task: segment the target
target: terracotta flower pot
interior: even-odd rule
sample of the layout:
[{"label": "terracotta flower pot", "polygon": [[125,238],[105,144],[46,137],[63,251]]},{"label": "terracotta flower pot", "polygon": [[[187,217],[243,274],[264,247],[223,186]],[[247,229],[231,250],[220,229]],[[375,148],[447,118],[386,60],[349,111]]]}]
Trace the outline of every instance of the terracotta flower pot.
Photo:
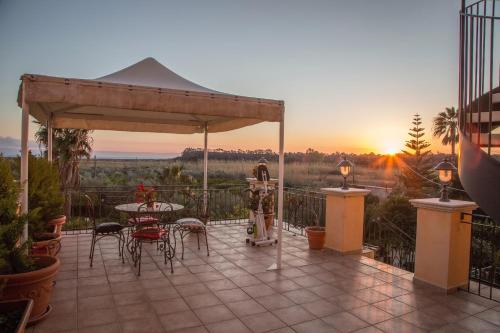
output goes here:
[{"label": "terracotta flower pot", "polygon": [[53,288],[55,278],[60,266],[60,262],[58,258],[49,256],[41,256],[39,257],[34,257],[35,265],[40,268],[34,271],[16,274],[0,275],[0,281],[5,282],[5,287],[3,290],[3,299],[10,300],[24,298],[32,298],[34,303],[30,318],[30,322],[41,320],[50,309],[49,304]]},{"label": "terracotta flower pot", "polygon": [[324,247],[325,239],[325,228],[323,227],[306,227],[305,230],[308,238],[309,248],[315,250],[320,250]]},{"label": "terracotta flower pot", "polygon": [[54,226],[54,233],[58,234],[59,236],[62,232],[62,227],[66,222],[66,217],[65,215],[61,215],[49,221],[48,224]]},{"label": "terracotta flower pot", "polygon": [[61,243],[62,235],[54,233],[42,233],[37,235],[38,240],[34,241],[32,244],[31,253],[34,255],[41,256],[39,255],[57,256],[61,248]]}]

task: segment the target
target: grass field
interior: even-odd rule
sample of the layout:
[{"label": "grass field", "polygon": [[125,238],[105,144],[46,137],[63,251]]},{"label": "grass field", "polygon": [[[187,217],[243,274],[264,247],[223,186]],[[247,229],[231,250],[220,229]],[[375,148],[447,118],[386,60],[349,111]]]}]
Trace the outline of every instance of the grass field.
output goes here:
[{"label": "grass field", "polygon": [[[192,176],[196,181],[201,181],[203,172],[203,162],[178,162],[170,160],[87,160],[82,162],[81,166],[82,186],[90,186],[134,185],[141,182],[152,184],[156,184],[156,174],[164,168],[175,164],[182,165],[184,169],[183,173]],[[333,163],[315,162],[317,163],[295,162],[285,164],[285,185],[292,187],[316,188],[339,185],[342,179]],[[255,161],[239,161],[209,160],[209,178],[211,183],[219,183],[224,182],[233,183],[244,183],[246,177],[252,177],[252,170],[256,163]],[[356,184],[386,187],[392,187],[396,183],[398,170],[370,167],[355,167],[353,175],[348,180]],[[278,164],[271,161],[268,165],[272,178],[277,177],[278,171]]]}]

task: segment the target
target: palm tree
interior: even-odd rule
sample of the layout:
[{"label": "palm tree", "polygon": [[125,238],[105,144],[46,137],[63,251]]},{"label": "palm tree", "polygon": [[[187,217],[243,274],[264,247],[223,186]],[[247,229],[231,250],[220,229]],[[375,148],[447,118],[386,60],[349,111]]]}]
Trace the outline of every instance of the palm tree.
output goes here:
[{"label": "palm tree", "polygon": [[[83,158],[90,158],[92,150],[93,138],[89,135],[93,132],[91,130],[75,129],[53,129],[53,161],[58,163],[59,174],[62,188],[65,196],[65,205],[64,210],[68,219],[71,214],[71,191],[80,185],[80,160]],[[46,126],[36,122],[40,126],[35,134],[35,138],[39,145],[43,145],[47,148],[48,134]]]},{"label": "palm tree", "polygon": [[458,141],[457,124],[457,117],[458,113],[454,107],[446,107],[445,111],[441,112],[434,118],[433,123],[433,136],[438,138],[442,138],[441,142],[444,145],[451,145],[451,154],[453,159],[455,155],[455,146]]}]

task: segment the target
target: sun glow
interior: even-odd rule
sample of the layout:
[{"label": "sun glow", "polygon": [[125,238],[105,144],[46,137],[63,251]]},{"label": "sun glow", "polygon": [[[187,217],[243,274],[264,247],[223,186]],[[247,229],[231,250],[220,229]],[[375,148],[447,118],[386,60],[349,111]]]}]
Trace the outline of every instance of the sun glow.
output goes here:
[{"label": "sun glow", "polygon": [[386,155],[394,155],[399,152],[399,149],[393,146],[387,146],[382,149],[382,153]]}]

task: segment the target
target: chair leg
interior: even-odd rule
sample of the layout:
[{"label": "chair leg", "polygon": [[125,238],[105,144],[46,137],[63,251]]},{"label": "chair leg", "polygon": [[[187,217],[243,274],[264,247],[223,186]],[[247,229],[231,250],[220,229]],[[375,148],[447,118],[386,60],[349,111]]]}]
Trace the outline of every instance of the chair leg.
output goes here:
[{"label": "chair leg", "polygon": [[93,265],[94,249],[95,251],[96,236],[94,232],[92,235],[92,240],[90,253],[89,257],[90,261],[90,267],[94,266]]},{"label": "chair leg", "polygon": [[199,234],[200,234],[198,230],[196,233],[197,234],[197,238],[198,250],[200,250],[200,245]]},{"label": "chair leg", "polygon": [[209,252],[208,239],[207,232],[206,228],[204,228],[204,232],[206,245],[207,251],[207,256],[209,256]]},{"label": "chair leg", "polygon": [[166,237],[165,237],[163,241],[164,243],[164,261],[165,265],[167,262],[167,258],[170,262],[171,274],[173,274],[173,262],[172,264],[173,258],[173,249],[170,242],[170,238],[168,236]]},{"label": "chair leg", "polygon": [[120,231],[119,236],[119,242],[118,246],[119,254],[120,255],[122,259],[122,263],[124,263],[124,249],[125,239],[124,235],[122,231]]},{"label": "chair leg", "polygon": [[139,241],[139,245],[138,262],[138,274],[136,275],[140,276],[141,272],[141,267],[142,251],[142,241]]},{"label": "chair leg", "polygon": [[123,240],[122,245],[122,250],[121,248],[122,254],[123,262],[124,264],[124,260],[125,252],[124,252],[127,240],[124,234],[122,233]]},{"label": "chair leg", "polygon": [[180,235],[182,248],[182,252],[181,259],[184,260],[184,243],[183,241],[184,235],[183,231],[180,231],[179,233]]}]

